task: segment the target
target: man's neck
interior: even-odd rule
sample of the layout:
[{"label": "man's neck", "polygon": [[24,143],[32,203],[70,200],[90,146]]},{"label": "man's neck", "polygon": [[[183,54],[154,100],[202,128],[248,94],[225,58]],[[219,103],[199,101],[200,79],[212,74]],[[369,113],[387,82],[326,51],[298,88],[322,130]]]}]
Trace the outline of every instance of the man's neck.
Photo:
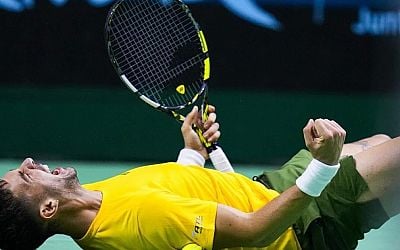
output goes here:
[{"label": "man's neck", "polygon": [[101,192],[97,191],[91,191],[84,189],[79,189],[68,197],[60,206],[59,209],[60,214],[57,220],[57,226],[53,230],[55,234],[65,234],[70,236],[75,239],[80,239],[85,235],[96,216],[100,208],[102,201],[102,196]]}]

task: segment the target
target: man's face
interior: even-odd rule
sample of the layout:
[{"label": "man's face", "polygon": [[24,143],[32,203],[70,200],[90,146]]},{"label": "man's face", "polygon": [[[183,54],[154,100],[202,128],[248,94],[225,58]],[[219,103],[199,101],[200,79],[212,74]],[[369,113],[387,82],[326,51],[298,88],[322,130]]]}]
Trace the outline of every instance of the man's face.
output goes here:
[{"label": "man's face", "polygon": [[79,185],[76,170],[72,168],[64,168],[58,167],[51,171],[49,169],[47,165],[34,162],[32,158],[27,158],[22,163],[19,168],[10,171],[4,175],[2,179],[6,182],[6,188],[10,189],[17,197],[23,197],[30,198],[35,200],[40,199],[48,195],[62,195],[64,191],[73,189],[75,186]]}]

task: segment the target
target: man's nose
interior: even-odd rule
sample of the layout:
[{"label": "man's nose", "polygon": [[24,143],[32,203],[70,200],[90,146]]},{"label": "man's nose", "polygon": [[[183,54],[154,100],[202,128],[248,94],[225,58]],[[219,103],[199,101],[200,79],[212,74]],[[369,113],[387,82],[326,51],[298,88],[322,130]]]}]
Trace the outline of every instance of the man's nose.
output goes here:
[{"label": "man's nose", "polygon": [[20,169],[26,168],[30,169],[34,169],[34,160],[31,158],[26,158],[22,163],[20,167]]}]

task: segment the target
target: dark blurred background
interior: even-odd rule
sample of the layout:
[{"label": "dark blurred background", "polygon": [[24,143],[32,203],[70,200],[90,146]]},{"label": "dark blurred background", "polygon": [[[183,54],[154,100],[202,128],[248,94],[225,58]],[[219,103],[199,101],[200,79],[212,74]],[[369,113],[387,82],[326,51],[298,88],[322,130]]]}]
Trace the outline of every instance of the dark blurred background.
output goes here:
[{"label": "dark blurred background", "polygon": [[[281,163],[303,146],[302,128],[309,118],[326,117],[336,120],[347,129],[349,142],[376,133],[386,133],[392,136],[400,134],[399,102],[400,78],[400,1],[396,0],[279,0],[186,0],[193,14],[204,30],[211,53],[212,73],[210,84],[210,101],[217,106],[223,134],[221,142],[232,161],[240,163]],[[32,155],[38,158],[87,160],[148,161],[174,160],[182,144],[178,123],[148,107],[134,96],[121,83],[109,62],[104,43],[104,25],[107,13],[113,1],[107,0],[0,0],[0,56],[0,158],[19,158]]]}]

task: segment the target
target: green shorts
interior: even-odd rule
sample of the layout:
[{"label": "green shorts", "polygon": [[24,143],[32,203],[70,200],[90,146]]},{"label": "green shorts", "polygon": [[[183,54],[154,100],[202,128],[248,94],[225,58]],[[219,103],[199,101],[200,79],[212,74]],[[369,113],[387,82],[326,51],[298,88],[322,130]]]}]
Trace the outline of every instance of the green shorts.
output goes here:
[{"label": "green shorts", "polygon": [[[316,249],[320,250],[325,249],[355,249],[357,245],[358,240],[363,238],[363,235],[371,229],[380,227],[388,218],[378,200],[371,201],[366,204],[355,203],[361,194],[368,190],[367,184],[355,168],[355,162],[352,156],[343,157],[340,162],[341,166],[337,174],[332,180],[319,197],[315,198],[304,212],[295,225],[298,237],[304,249]],[[311,153],[306,150],[302,150],[278,170],[266,172],[256,178],[271,188],[279,192],[282,192],[294,185],[296,180],[304,171],[312,159]]]}]

